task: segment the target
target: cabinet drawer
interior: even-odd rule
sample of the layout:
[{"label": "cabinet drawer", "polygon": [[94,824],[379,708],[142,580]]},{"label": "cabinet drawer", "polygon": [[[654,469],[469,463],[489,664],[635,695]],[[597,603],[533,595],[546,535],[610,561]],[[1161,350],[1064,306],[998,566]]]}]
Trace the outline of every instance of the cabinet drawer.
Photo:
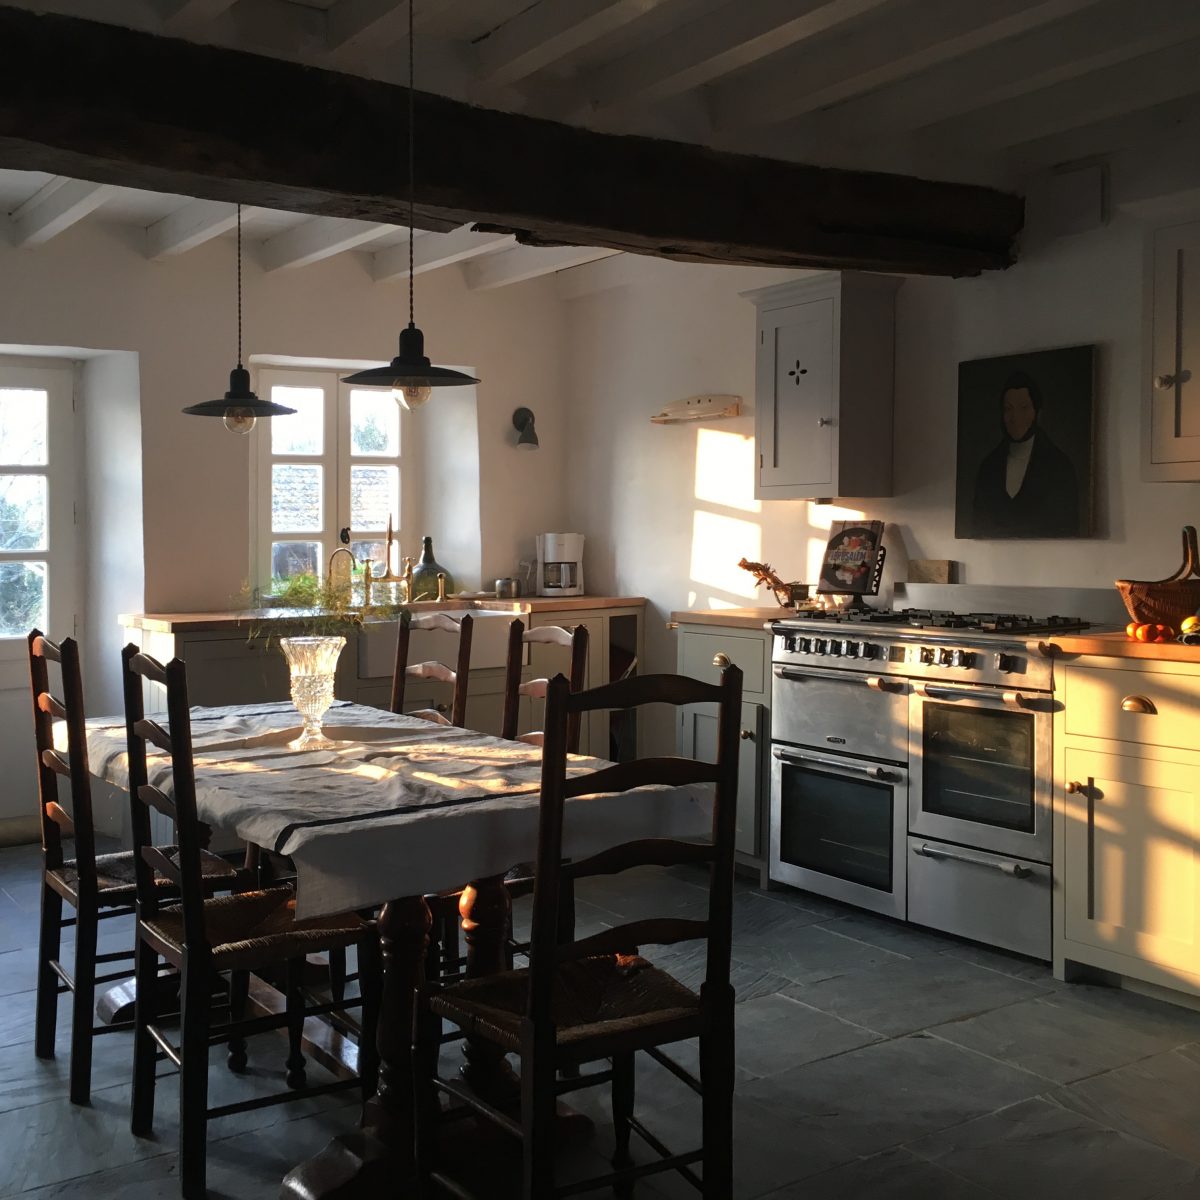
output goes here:
[{"label": "cabinet drawer", "polygon": [[1065,673],[1064,704],[1064,727],[1068,734],[1187,749],[1200,748],[1200,674],[1188,674],[1070,666]]},{"label": "cabinet drawer", "polygon": [[767,644],[764,639],[728,633],[713,634],[685,632],[682,637],[680,652],[681,672],[687,676],[713,683],[719,682],[720,668],[715,666],[713,660],[719,654],[725,654],[744,674],[743,691],[747,693],[761,693],[765,691]]}]

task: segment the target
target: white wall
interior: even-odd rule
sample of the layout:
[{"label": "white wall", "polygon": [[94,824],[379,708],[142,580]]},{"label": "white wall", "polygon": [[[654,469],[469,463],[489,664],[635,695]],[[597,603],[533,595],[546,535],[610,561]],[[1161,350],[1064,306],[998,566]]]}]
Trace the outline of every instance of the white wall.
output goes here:
[{"label": "white wall", "polygon": [[[1140,478],[1144,227],[1120,218],[1105,229],[1051,243],[1007,271],[964,280],[909,278],[897,294],[895,496],[881,500],[843,502],[846,508],[888,522],[897,562],[907,556],[958,560],[961,582],[1106,586],[1119,576],[1154,579],[1177,566],[1180,526],[1200,518],[1200,484],[1148,483]],[[847,514],[835,506],[753,501],[753,418],[695,426],[653,427],[647,418],[662,403],[700,392],[732,392],[753,401],[755,312],[737,292],[794,277],[794,273],[612,259],[578,270],[564,289],[572,408],[569,461],[571,527],[586,532],[589,585],[597,591],[637,592],[650,597],[647,650],[649,669],[672,669],[675,643],[662,622],[675,609],[752,603],[752,582],[733,565],[741,555],[769,559],[786,579],[813,579],[831,520]],[[1098,344],[1096,538],[1058,541],[956,541],[953,531],[958,361],[966,359],[1084,343]]]},{"label": "white wall", "polygon": [[140,399],[137,355],[114,351],[84,361],[77,393],[77,413],[81,429],[82,472],[78,505],[83,588],[80,629],[87,708],[92,713],[120,712],[123,702],[117,665],[124,637],[116,619],[122,613],[140,611],[144,588]]},{"label": "white wall", "polygon": [[[141,230],[89,221],[35,250],[0,247],[0,324],[6,343],[70,345],[137,352],[141,395],[143,500],[145,511],[145,609],[198,610],[224,608],[238,595],[248,572],[250,515],[247,479],[250,440],[229,435],[219,421],[183,416],[182,406],[223,394],[235,356],[233,250],[227,238],[157,264],[144,259]],[[537,530],[561,525],[564,513],[564,428],[558,333],[561,309],[550,277],[489,292],[470,292],[456,269],[423,276],[417,283],[417,316],[436,361],[470,366],[478,376],[480,486],[487,501],[481,517],[482,576],[511,575]],[[372,283],[366,256],[344,255],[306,268],[265,273],[249,261],[245,278],[246,354],[382,360],[392,354],[406,313],[407,285]],[[520,459],[522,486],[507,486],[515,454],[508,437],[512,410],[522,404],[535,408],[545,453]],[[405,549],[413,549],[422,530],[405,530]]]}]

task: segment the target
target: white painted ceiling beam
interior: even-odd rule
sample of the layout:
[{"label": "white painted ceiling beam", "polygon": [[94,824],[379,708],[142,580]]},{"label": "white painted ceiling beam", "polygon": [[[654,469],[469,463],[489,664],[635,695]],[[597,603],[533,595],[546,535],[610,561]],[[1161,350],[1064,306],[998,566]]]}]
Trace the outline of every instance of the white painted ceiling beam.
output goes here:
[{"label": "white painted ceiling beam", "polygon": [[[146,228],[146,257],[157,260],[189,251],[237,227],[237,205],[230,203],[198,199],[190,201],[181,208],[161,218]],[[246,206],[242,211],[243,223],[251,219],[259,210]]]},{"label": "white painted ceiling beam", "polygon": [[[326,46],[331,51],[347,52],[373,47],[385,47],[407,38],[408,20],[408,0],[337,0],[326,13]],[[414,26],[419,28],[429,17],[439,0],[413,0],[415,5],[413,13]]]},{"label": "white painted ceiling beam", "polygon": [[1046,88],[1104,67],[1154,52],[1200,33],[1200,7],[1195,0],[1105,0],[1100,5],[946,63],[898,83],[807,117],[787,129],[798,156],[824,146],[874,142]]},{"label": "white painted ceiling beam", "polygon": [[173,36],[189,36],[200,32],[204,27],[220,17],[233,6],[236,0],[159,0],[162,33]]},{"label": "white painted ceiling beam", "polygon": [[568,246],[558,247],[517,246],[509,250],[464,262],[461,266],[466,283],[471,290],[487,290],[506,286],[606,258],[621,252],[613,249]]},{"label": "white painted ceiling beam", "polygon": [[714,82],[722,77],[888,3],[893,0],[748,0],[709,12],[661,38],[593,72],[582,80],[579,86],[593,112],[624,110],[649,102],[659,101]]},{"label": "white painted ceiling beam", "polygon": [[1200,59],[1200,37],[1195,37],[1124,63],[1119,63],[1067,82],[929,127],[918,136],[931,144],[971,146],[975,151],[1001,150],[1119,117],[1138,109],[1147,109],[1197,92],[1196,64]]},{"label": "white painted ceiling beam", "polygon": [[114,194],[115,188],[111,185],[57,177],[48,182],[33,196],[14,209],[10,215],[10,233],[13,244],[19,246],[34,246],[43,244],[84,218],[104,204]]},{"label": "white painted ceiling beam", "polygon": [[[506,249],[516,243],[512,235],[474,232],[469,224],[446,233],[418,232],[413,245],[413,274],[417,275],[483,255]],[[374,254],[373,277],[378,283],[406,277],[409,269],[408,244],[404,243],[379,250]]]},{"label": "white painted ceiling beam", "polygon": [[666,0],[554,0],[529,6],[491,32],[478,46],[475,57],[476,76],[479,83],[487,87],[500,87],[513,85],[558,60],[579,50],[650,11]]},{"label": "white painted ceiling beam", "polygon": [[261,261],[266,271],[305,266],[363,245],[395,232],[397,227],[391,225],[350,219],[316,217],[267,239],[261,246]]},{"label": "white painted ceiling beam", "polygon": [[[890,84],[993,43],[1048,23],[1094,5],[1098,0],[989,0],[985,3],[965,3],[961,0],[922,0],[918,3],[883,11],[877,19],[794,53],[785,53],[748,80],[732,80],[714,87],[712,100],[714,124],[724,129],[779,123]],[[1020,62],[1013,62],[1014,74],[1021,71]]]}]

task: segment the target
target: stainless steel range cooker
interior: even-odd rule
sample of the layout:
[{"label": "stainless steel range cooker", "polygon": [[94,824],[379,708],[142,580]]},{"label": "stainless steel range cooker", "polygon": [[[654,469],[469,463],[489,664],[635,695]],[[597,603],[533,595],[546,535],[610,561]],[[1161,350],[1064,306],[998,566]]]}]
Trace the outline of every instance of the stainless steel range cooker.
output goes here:
[{"label": "stainless steel range cooker", "polygon": [[774,622],[770,877],[882,913],[1046,959],[1051,947],[1051,800],[1052,658],[1040,649],[1046,636],[1087,627],[1081,619],[913,610],[799,614]]}]

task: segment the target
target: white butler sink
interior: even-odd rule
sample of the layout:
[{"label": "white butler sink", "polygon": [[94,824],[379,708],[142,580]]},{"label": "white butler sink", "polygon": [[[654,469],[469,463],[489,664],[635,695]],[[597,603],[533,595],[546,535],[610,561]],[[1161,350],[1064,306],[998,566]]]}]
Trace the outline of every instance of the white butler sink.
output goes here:
[{"label": "white butler sink", "polygon": [[[503,667],[506,662],[509,625],[518,614],[511,610],[467,610],[474,620],[471,660],[471,670]],[[363,624],[359,640],[358,675],[360,679],[391,677],[394,670],[398,620],[368,621]],[[411,633],[409,651],[409,665],[436,660],[453,667],[457,656],[457,635],[444,631],[416,630]],[[442,611],[456,620],[465,614],[462,608],[438,610],[421,608],[420,616]]]}]

